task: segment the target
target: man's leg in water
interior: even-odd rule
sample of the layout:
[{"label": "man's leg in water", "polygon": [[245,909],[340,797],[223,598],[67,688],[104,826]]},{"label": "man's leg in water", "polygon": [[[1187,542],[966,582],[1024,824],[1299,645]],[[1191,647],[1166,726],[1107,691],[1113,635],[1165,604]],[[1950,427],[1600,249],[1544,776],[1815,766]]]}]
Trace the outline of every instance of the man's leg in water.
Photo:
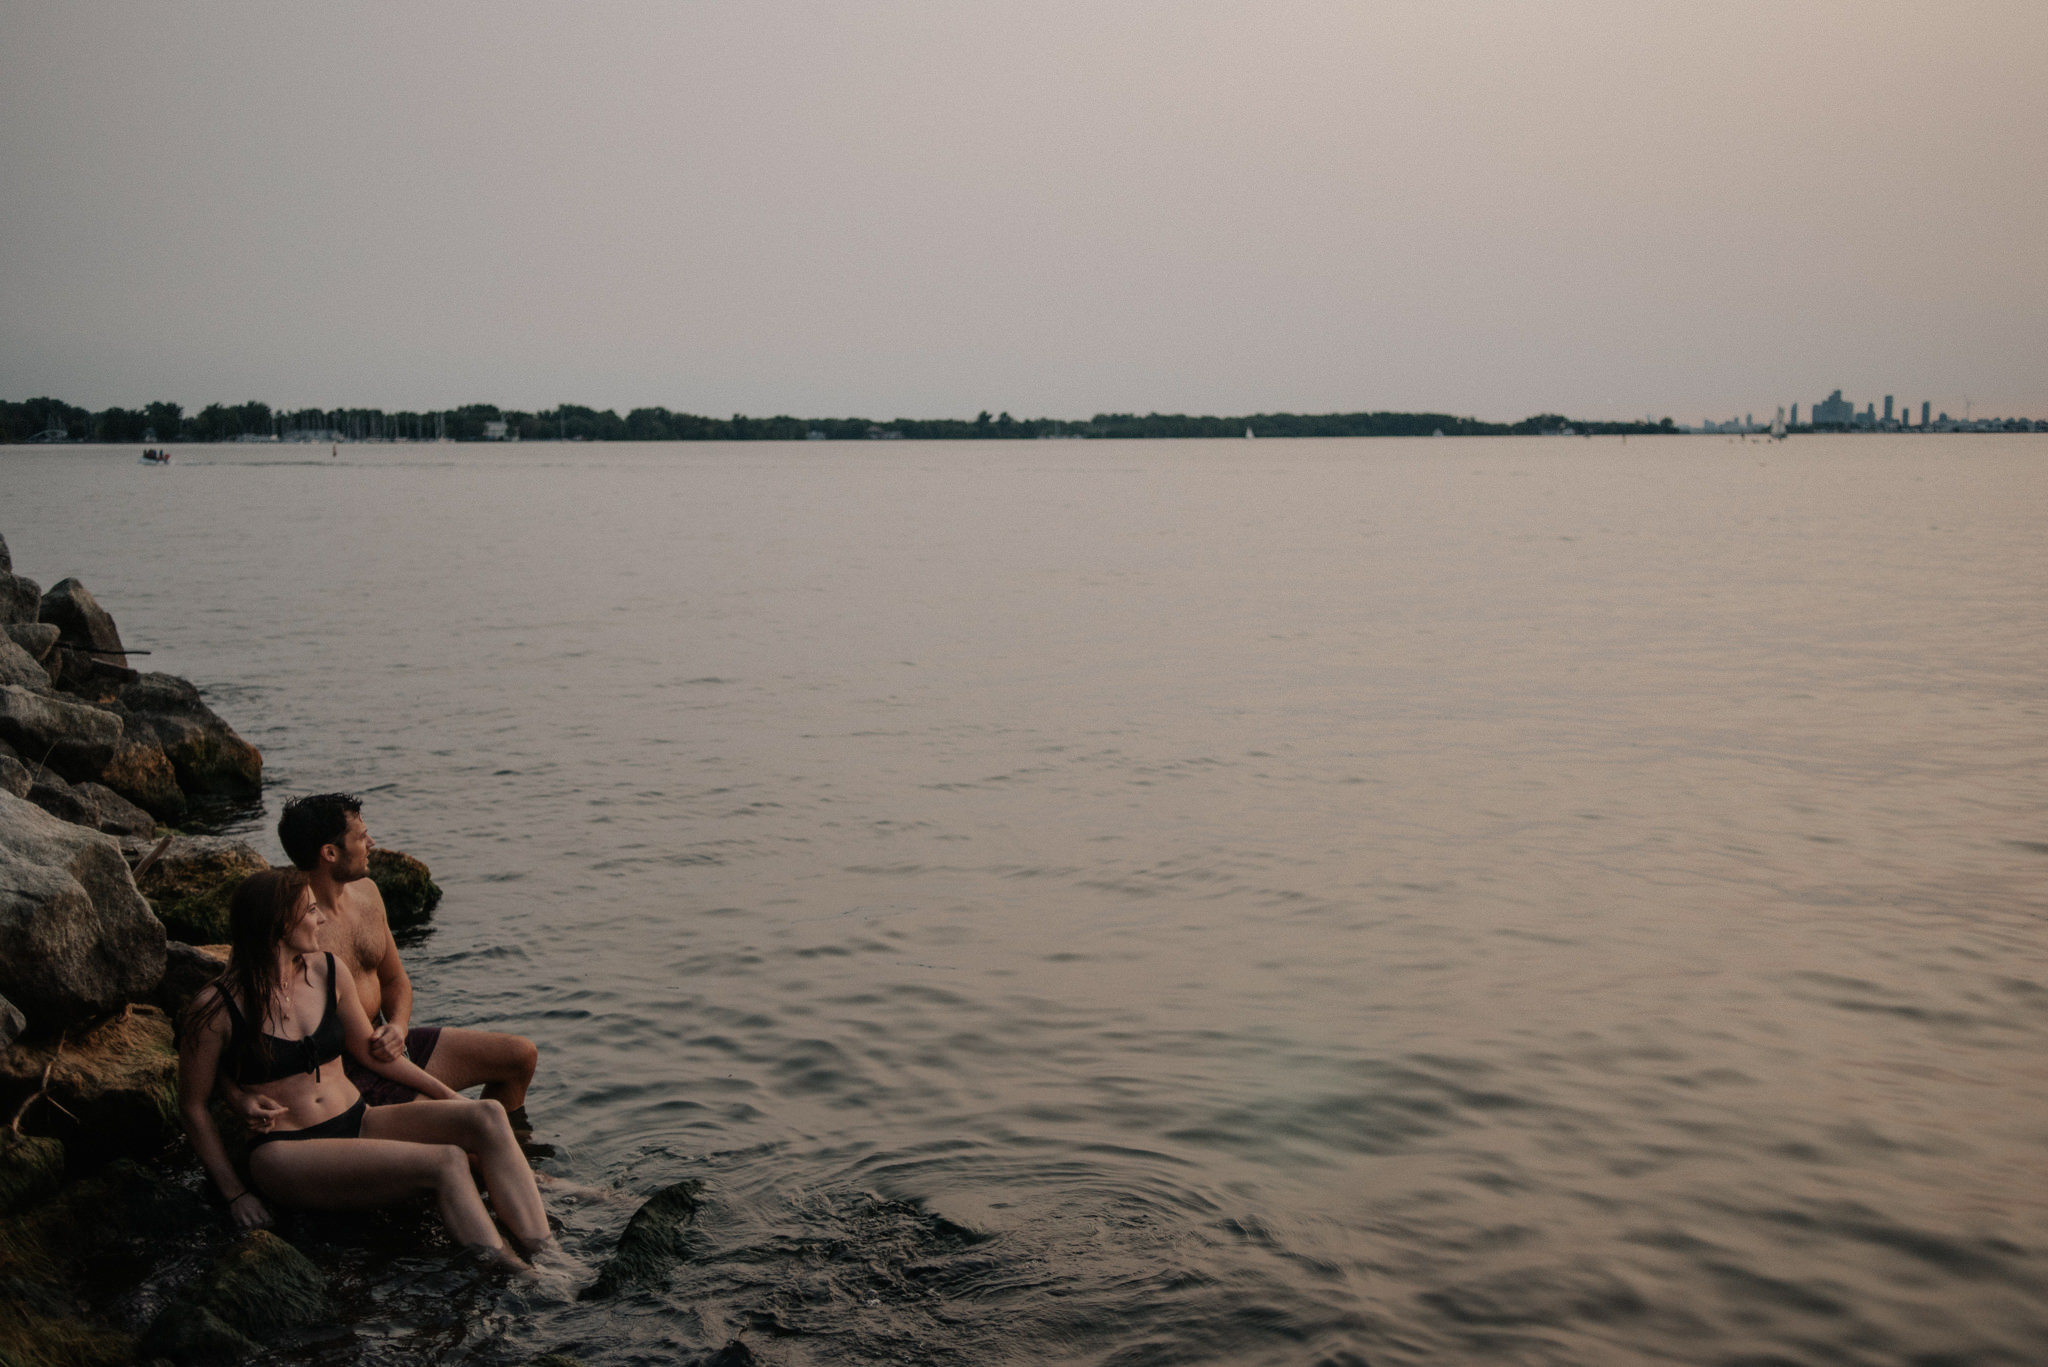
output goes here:
[{"label": "man's leg in water", "polygon": [[459,1092],[482,1083],[484,1098],[500,1102],[509,1113],[520,1110],[537,1065],[538,1050],[531,1041],[516,1035],[445,1027],[429,1059],[423,1066],[428,1073]]}]

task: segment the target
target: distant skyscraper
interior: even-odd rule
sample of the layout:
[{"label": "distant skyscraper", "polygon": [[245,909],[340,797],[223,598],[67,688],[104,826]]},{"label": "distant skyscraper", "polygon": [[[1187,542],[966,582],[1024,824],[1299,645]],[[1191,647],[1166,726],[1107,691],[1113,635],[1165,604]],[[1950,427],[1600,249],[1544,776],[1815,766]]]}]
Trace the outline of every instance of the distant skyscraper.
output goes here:
[{"label": "distant skyscraper", "polygon": [[1849,425],[1854,419],[1854,409],[1852,404],[1843,400],[1841,390],[1836,389],[1827,400],[1814,403],[1811,418],[1813,425]]},{"label": "distant skyscraper", "polygon": [[1921,412],[1920,427],[1925,428],[1930,425],[1929,415],[1931,406],[1928,401],[1923,401]]},{"label": "distant skyscraper", "polygon": [[1884,411],[1883,420],[1887,423],[1893,421],[1894,411],[1894,397],[1887,394],[1884,399]]},{"label": "distant skyscraper", "polygon": [[1791,405],[1790,412],[1790,425],[1795,427],[1799,425],[1799,404],[1795,402]]}]

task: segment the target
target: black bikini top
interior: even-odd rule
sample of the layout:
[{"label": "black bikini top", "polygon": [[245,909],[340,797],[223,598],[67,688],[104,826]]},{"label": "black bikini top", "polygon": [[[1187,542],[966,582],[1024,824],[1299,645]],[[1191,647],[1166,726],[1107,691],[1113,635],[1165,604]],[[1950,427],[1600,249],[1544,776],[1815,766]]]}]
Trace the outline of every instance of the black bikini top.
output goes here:
[{"label": "black bikini top", "polygon": [[227,1051],[231,1075],[236,1084],[243,1087],[270,1082],[301,1073],[312,1073],[318,1080],[322,1066],[341,1057],[345,1038],[336,1002],[336,968],[333,953],[326,953],[328,976],[325,1009],[320,1022],[311,1034],[297,1040],[264,1034],[269,1056],[267,1064],[249,1045],[250,1029],[245,1017],[231,996],[222,994],[230,1016],[230,1037]]}]

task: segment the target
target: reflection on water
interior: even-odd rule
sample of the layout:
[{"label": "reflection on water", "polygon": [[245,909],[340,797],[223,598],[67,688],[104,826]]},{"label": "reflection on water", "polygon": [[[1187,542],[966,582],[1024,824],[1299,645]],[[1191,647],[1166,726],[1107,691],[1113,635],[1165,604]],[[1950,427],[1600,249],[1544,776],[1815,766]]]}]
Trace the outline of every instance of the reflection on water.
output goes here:
[{"label": "reflection on water", "polygon": [[1881,1363],[2034,1361],[2048,1336],[2048,951],[2043,950],[2048,441],[2018,436],[1603,442],[1526,440],[845,447],[362,447],[321,464],[268,464],[220,447],[139,472],[130,453],[0,452],[16,568],[46,582],[79,573],[158,667],[190,675],[266,755],[273,796],[336,786],[364,791],[377,836],[428,859],[449,895],[409,961],[430,1020],[522,1030],[544,1049],[532,1110],[560,1177],[620,1191],[620,1201],[552,1199],[572,1251],[601,1260],[641,1194],[702,1177],[708,1199],[669,1293],[590,1305],[506,1290],[450,1333],[372,1257],[354,1361],[512,1361],[566,1343],[592,1364],[693,1358],[740,1336],[767,1362]]}]

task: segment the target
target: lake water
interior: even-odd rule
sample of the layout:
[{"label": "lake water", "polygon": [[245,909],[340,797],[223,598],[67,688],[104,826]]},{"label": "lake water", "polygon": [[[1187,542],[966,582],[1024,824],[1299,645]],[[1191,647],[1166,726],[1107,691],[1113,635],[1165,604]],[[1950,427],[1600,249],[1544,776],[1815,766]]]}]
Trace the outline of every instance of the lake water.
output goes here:
[{"label": "lake water", "polygon": [[[494,1292],[468,1327],[435,1329],[398,1272],[358,1267],[378,1310],[321,1362],[508,1362],[567,1345],[593,1366],[686,1359],[740,1335],[766,1363],[2006,1364],[2048,1359],[2048,436],[1100,443],[180,448],[170,469],[141,469],[126,448],[0,451],[0,522],[21,574],[84,579],[153,667],[187,675],[266,757],[270,796],[353,788],[379,841],[426,858],[448,892],[431,934],[407,950],[424,1020],[521,1031],[543,1050],[531,1109],[555,1174],[633,1196],[697,1176],[709,1199],[670,1295],[591,1305]],[[601,1259],[634,1205],[552,1199],[572,1250]]]}]

